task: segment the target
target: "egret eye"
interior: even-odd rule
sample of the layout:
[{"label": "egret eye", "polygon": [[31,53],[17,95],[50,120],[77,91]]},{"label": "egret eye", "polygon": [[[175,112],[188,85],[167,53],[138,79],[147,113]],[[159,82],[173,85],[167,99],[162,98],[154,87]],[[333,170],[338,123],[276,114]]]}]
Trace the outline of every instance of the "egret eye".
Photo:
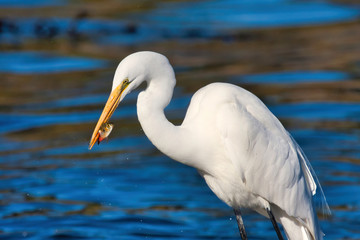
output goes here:
[{"label": "egret eye", "polygon": [[125,90],[125,89],[129,84],[129,79],[127,78],[125,79],[124,79],[122,83],[121,92],[124,90]]}]

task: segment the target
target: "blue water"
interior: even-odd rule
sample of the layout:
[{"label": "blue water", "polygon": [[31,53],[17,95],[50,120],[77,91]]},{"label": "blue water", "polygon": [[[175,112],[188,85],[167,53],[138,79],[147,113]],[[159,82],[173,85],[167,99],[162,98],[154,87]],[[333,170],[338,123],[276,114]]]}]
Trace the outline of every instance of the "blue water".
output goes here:
[{"label": "blue water", "polygon": [[308,83],[321,82],[326,82],[346,80],[350,78],[346,73],[337,71],[285,71],[283,72],[275,72],[265,73],[246,75],[240,76],[233,80],[237,83],[268,84],[284,84],[299,83],[303,83],[310,82]]},{"label": "blue water", "polygon": [[[17,43],[36,38],[44,39],[67,38],[74,41],[79,37],[83,37],[98,44],[113,45],[123,44],[132,46],[137,44],[150,43],[168,39],[197,39],[216,38],[220,36],[229,35],[239,30],[258,29],[263,29],[277,27],[294,27],[326,24],[350,21],[359,19],[360,13],[359,9],[323,1],[264,0],[248,1],[225,0],[227,1],[201,1],[190,3],[173,2],[169,3],[161,3],[146,12],[139,12],[125,14],[126,18],[115,19],[91,18],[87,17],[79,18],[66,18],[55,15],[51,17],[31,17],[21,16],[4,18],[3,22],[16,25],[16,31],[5,24],[1,35],[0,42]],[[31,1],[18,1],[11,5],[6,0],[2,5],[0,0],[0,6],[23,6],[20,2],[27,4]],[[45,2],[35,0],[34,5],[46,6]],[[54,4],[60,1],[55,1],[48,4]]]},{"label": "blue water", "polygon": [[[310,70],[303,65],[292,65],[290,69],[264,70],[254,62],[244,70],[234,72],[234,49],[223,47],[221,54],[213,54],[203,58],[205,52],[215,52],[215,43],[204,49],[200,43],[213,40],[217,35],[245,29],[267,29],[288,27],[312,26],[351,21],[359,16],[358,7],[330,3],[326,1],[247,0],[243,1],[217,1],[153,3],[151,7],[108,19],[88,17],[78,21],[77,30],[84,40],[72,40],[68,32],[73,20],[65,17],[21,17],[5,18],[20,27],[17,34],[4,27],[0,35],[0,84],[0,239],[131,239],[240,239],[232,210],[214,196],[196,170],[173,161],[162,154],[151,144],[142,131],[136,116],[136,98],[139,91],[132,92],[121,104],[112,118],[115,127],[109,139],[89,152],[88,143],[93,129],[109,94],[114,71],[119,60],[113,58],[114,52],[120,56],[132,51],[154,48],[164,52],[178,51],[171,56],[179,77],[173,100],[167,108],[167,118],[176,123],[181,123],[193,93],[208,82],[223,81],[243,86],[257,94],[283,123],[306,153],[320,181],[332,212],[332,216],[324,217],[319,209],[320,222],[327,239],[360,239],[360,130],[359,75],[355,67],[360,58],[347,64]],[[250,239],[277,239],[271,224],[266,218],[244,209],[244,221]],[[59,30],[55,35],[35,35],[34,26],[42,19]],[[30,4],[26,1],[15,1],[10,7],[22,8],[25,4],[32,8],[49,7],[54,3],[71,4],[64,1],[36,1]],[[222,58],[225,68],[207,66],[207,59]],[[343,57],[342,52],[347,47],[339,47],[337,58]],[[0,1],[1,7],[9,7],[9,1]],[[184,53],[189,51],[191,45],[193,51],[190,57]],[[292,94],[295,90],[300,92],[293,98]]]},{"label": "blue water", "polygon": [[285,118],[285,117],[302,119],[310,121],[327,121],[325,120],[333,121],[337,120],[342,121],[349,121],[356,122],[360,121],[360,103],[342,103],[320,102],[310,102],[306,103],[284,104],[272,107],[272,110],[277,116]]},{"label": "blue water", "polygon": [[[224,1],[202,1],[190,3],[164,3],[154,11],[145,16],[146,21],[154,22],[155,25],[166,29],[173,34],[191,29],[202,31],[206,34],[211,35],[217,32],[223,32],[227,30],[246,29],[277,27],[302,26],[351,20],[359,17],[359,10],[340,5],[333,4],[326,1],[304,1],[282,0],[264,0],[246,1],[226,0]],[[177,26],[171,28],[168,26]]]},{"label": "blue water", "polygon": [[9,52],[0,52],[0,72],[6,73],[25,74],[44,74],[64,72],[80,71],[87,70],[91,70],[106,67],[106,61],[102,60],[94,59],[90,59],[82,57],[77,57],[63,56],[51,53],[44,52],[24,51],[11,51]]},{"label": "blue water", "polygon": [[59,6],[64,5],[66,2],[66,0],[22,0],[0,0],[0,6],[7,8],[22,8],[24,7],[29,8],[29,7],[36,8],[34,7]]}]

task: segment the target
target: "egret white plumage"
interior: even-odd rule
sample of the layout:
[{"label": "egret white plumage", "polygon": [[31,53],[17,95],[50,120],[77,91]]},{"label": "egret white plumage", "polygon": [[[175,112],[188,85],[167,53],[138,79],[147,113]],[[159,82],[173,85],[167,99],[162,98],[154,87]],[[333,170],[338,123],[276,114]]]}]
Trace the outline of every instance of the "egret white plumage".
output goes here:
[{"label": "egret white plumage", "polygon": [[288,238],[293,240],[302,239],[323,239],[323,234],[320,228],[313,203],[312,197],[318,188],[324,200],[325,208],[329,209],[317,179],[302,150],[280,122],[256,96],[242,88],[231,84],[223,83],[213,83],[204,87],[195,93],[192,98],[184,120],[180,126],[176,126],[168,121],[164,113],[164,109],[170,102],[176,82],[174,71],[166,57],[160,54],[152,52],[138,52],[130,55],[120,62],[114,77],[110,96],[96,126],[89,145],[90,150],[98,139],[100,126],[107,122],[123,98],[142,83],[147,81],[147,86],[145,90],[139,93],[137,101],[137,114],[142,128],[149,139],[159,150],[174,160],[196,168],[216,196],[234,209],[242,239],[246,239],[246,232],[242,221],[240,208],[249,208],[271,219],[280,240],[282,236],[276,222],[281,223]]}]

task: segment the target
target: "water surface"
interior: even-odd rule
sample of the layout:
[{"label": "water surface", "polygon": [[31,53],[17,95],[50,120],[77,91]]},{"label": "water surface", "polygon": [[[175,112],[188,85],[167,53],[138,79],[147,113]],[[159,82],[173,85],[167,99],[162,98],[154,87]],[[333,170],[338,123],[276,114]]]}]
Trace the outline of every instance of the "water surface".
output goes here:
[{"label": "water surface", "polygon": [[0,72],[18,74],[44,74],[64,72],[91,70],[104,67],[106,62],[101,60],[93,59],[89,59],[82,57],[78,57],[62,56],[50,53],[44,52],[36,52],[28,51],[24,52],[16,51],[17,52],[12,51],[8,52],[0,52]]},{"label": "water surface", "polygon": [[[134,91],[122,102],[112,118],[115,128],[108,140],[88,151],[88,143],[93,129],[110,92],[114,72],[119,61],[129,53],[141,50],[154,50],[166,55],[175,68],[178,80],[173,99],[166,111],[167,117],[176,124],[181,123],[193,93],[206,84],[218,81],[234,83],[255,93],[284,124],[306,153],[320,181],[332,212],[331,216],[323,216],[319,208],[320,222],[327,239],[360,239],[360,150],[359,145],[360,127],[360,61],[358,5],[346,5],[339,1],[270,1],[213,1],[156,3],[111,2],[111,7],[98,5],[97,1],[72,3],[66,1],[36,2],[25,9],[26,1],[16,1],[9,6],[7,1],[0,1],[3,27],[0,33],[0,76],[0,239],[240,239],[232,210],[214,196],[196,170],[173,161],[156,150],[143,133],[136,117],[136,98],[139,91]],[[244,214],[245,225],[250,239],[277,239],[271,224],[266,218],[245,209]],[[61,7],[50,4],[60,3]]]}]

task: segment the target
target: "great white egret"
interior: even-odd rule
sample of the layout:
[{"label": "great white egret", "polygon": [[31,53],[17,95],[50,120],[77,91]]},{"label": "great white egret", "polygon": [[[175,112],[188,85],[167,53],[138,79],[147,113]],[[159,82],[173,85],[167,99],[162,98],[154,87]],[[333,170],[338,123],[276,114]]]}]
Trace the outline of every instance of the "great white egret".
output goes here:
[{"label": "great white egret", "polygon": [[241,237],[247,239],[240,211],[241,208],[250,208],[263,215],[270,218],[279,238],[283,239],[276,222],[281,223],[288,238],[293,240],[302,239],[322,239],[324,235],[321,231],[313,204],[312,196],[319,188],[325,204],[325,208],[329,209],[319,183],[311,167],[302,150],[280,122],[256,96],[242,88],[231,84],[223,83],[212,83],[197,91],[192,98],[183,123],[179,126],[174,125],[165,118],[164,109],[171,100],[176,81],[174,71],[167,58],[160,54],[152,52],[138,52],[130,55],[120,62],[115,73],[111,93],[96,126],[90,141],[89,150],[98,139],[101,126],[108,121],[115,110],[124,97],[143,82],[147,82],[147,88],[139,94],[137,101],[137,115],[143,130],[152,143],[162,152],[171,158],[182,163],[196,168],[211,189],[221,200],[234,209]]}]

